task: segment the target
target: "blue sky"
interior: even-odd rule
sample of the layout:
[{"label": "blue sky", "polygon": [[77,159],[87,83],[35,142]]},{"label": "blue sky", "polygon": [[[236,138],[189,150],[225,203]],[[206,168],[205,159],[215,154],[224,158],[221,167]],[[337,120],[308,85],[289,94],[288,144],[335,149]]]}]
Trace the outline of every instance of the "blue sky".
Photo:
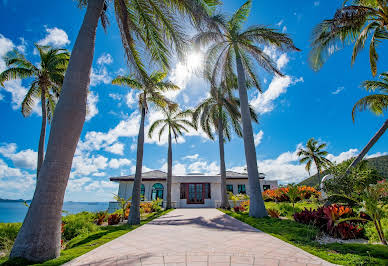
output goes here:
[{"label": "blue sky", "polygon": [[[330,18],[342,2],[338,0],[296,1],[279,0],[276,5],[269,1],[253,1],[253,8],[248,23],[269,25],[290,34],[298,48],[303,50],[298,53],[281,53],[269,47],[264,48],[287,76],[283,78],[276,78],[260,71],[266,90],[261,96],[254,90],[250,91],[250,100],[260,117],[260,124],[254,126],[259,170],[267,174],[267,179],[275,179],[282,183],[299,182],[308,176],[303,165],[299,165],[296,155],[297,148],[312,137],[328,143],[329,159],[339,162],[357,154],[375,133],[387,117],[377,117],[368,112],[359,113],[355,124],[350,117],[353,103],[366,94],[359,86],[360,82],[371,78],[367,49],[361,53],[354,66],[350,66],[351,48],[346,48],[333,55],[319,72],[312,71],[307,62],[311,28],[325,18]],[[110,80],[119,74],[127,73],[122,46],[111,6],[108,14],[111,23],[106,34],[98,27],[89,98],[89,115],[85,123],[74,161],[65,200],[82,201],[109,201],[117,190],[117,184],[109,182],[109,177],[134,173],[136,139],[139,119],[135,92],[125,88],[110,85]],[[34,63],[40,59],[34,52],[34,42],[72,49],[85,11],[78,9],[74,1],[55,1],[41,0],[38,5],[34,1],[12,0],[1,0],[0,7],[2,14],[0,18],[0,56],[15,48],[23,52]],[[35,184],[36,154],[41,122],[38,104],[30,117],[24,118],[20,111],[20,103],[30,83],[26,80],[7,82],[5,88],[0,88],[0,108],[2,124],[0,138],[0,198],[31,198]],[[202,133],[191,131],[173,146],[174,172],[180,174],[192,172],[218,173],[218,144],[207,139]],[[169,95],[185,108],[193,107],[206,96],[208,89],[206,83],[189,70],[196,64],[198,55],[191,55],[189,60],[190,67],[175,61],[168,78],[183,88],[177,95]],[[146,139],[144,158],[144,169],[165,169],[167,148],[165,138],[159,144],[156,139]],[[235,137],[225,146],[227,168],[242,171],[245,162],[242,139]],[[385,154],[388,149],[388,136],[384,135],[370,152],[369,156]],[[387,54],[386,44],[378,47],[380,58],[378,68],[380,72],[384,71]],[[222,9],[230,14],[245,1],[224,1]],[[145,125],[161,116],[158,112],[151,112]],[[4,61],[0,59],[0,71],[5,70]]]}]

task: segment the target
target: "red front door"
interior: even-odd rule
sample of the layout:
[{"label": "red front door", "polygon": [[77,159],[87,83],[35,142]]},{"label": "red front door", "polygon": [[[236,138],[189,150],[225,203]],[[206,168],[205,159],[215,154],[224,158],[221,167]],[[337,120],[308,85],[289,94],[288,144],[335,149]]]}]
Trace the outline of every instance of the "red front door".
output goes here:
[{"label": "red front door", "polygon": [[187,190],[188,194],[187,201],[188,204],[203,204],[204,202],[204,190],[203,188],[204,184],[187,184]]}]

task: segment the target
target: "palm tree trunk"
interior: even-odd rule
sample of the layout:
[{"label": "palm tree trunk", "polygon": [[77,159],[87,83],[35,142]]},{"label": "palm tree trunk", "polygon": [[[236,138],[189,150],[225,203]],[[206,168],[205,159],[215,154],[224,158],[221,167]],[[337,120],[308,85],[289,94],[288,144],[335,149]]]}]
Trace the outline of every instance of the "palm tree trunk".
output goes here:
[{"label": "palm tree trunk", "polygon": [[40,169],[42,165],[44,158],[44,154],[45,138],[47,122],[47,113],[45,97],[46,87],[42,85],[41,90],[41,98],[42,118],[42,122],[40,136],[38,150],[37,169],[37,177],[38,179]]},{"label": "palm tree trunk", "polygon": [[132,199],[128,221],[128,225],[135,225],[140,224],[140,209],[141,193],[142,171],[143,156],[144,146],[144,130],[145,116],[146,110],[143,102],[143,104],[141,111],[141,119],[139,131],[138,135],[137,152],[136,170],[135,175],[133,188],[132,193]]},{"label": "palm tree trunk", "polygon": [[249,188],[250,203],[249,208],[249,216],[258,218],[267,216],[267,214],[261,192],[258,170],[255,147],[254,143],[253,132],[250,113],[249,108],[248,98],[246,88],[246,82],[244,70],[240,55],[237,47],[235,45],[236,62],[238,78],[238,84],[240,103],[242,123],[243,127],[243,131],[244,147],[247,165]]},{"label": "palm tree trunk", "polygon": [[45,159],[40,170],[36,188],[32,201],[22,226],[18,234],[10,255],[11,258],[19,257],[38,262],[52,259],[59,256],[61,244],[61,235],[60,228],[61,224],[63,200],[71,168],[73,158],[85,119],[88,88],[90,80],[90,72],[94,53],[95,39],[98,22],[103,8],[104,0],[89,0],[85,16],[71,55],[58,104],[56,107],[51,128]]},{"label": "palm tree trunk", "polygon": [[172,142],[171,131],[169,128],[168,143],[168,161],[167,180],[167,200],[166,209],[168,209],[172,208],[171,203],[171,191],[172,183],[171,185],[172,179]]},{"label": "palm tree trunk", "polygon": [[219,117],[218,126],[218,136],[219,142],[220,162],[220,167],[221,187],[221,204],[220,208],[226,209],[230,209],[230,206],[226,189],[226,169],[225,164],[224,147],[223,126],[222,119],[223,118]]},{"label": "palm tree trunk", "polygon": [[364,157],[378,140],[384,134],[388,127],[388,118],[384,123],[383,125],[368,143],[357,157],[351,164],[348,168],[346,173],[348,174],[349,173],[351,168],[355,167]]}]

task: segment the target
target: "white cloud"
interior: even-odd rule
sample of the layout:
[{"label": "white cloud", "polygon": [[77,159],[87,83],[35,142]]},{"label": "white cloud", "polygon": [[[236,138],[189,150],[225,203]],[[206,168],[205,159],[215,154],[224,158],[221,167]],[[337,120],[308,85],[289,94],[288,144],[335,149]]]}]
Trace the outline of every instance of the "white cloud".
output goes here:
[{"label": "white cloud", "polygon": [[123,155],[124,149],[124,144],[119,142],[116,143],[110,146],[105,147],[105,149],[104,150],[114,154],[121,155]]},{"label": "white cloud", "polygon": [[388,152],[377,152],[377,153],[369,155],[366,156],[367,159],[374,158],[382,156],[388,155]]},{"label": "white cloud", "polygon": [[128,107],[132,108],[135,103],[137,102],[136,98],[137,94],[132,90],[126,95],[126,103],[128,106]]},{"label": "white cloud", "polygon": [[78,192],[83,191],[83,186],[87,183],[91,181],[92,179],[88,177],[81,177],[83,178],[75,179],[69,179],[68,184],[66,190],[69,191],[74,192]]},{"label": "white cloud", "polygon": [[261,143],[264,133],[261,129],[257,134],[254,134],[254,140],[255,146],[257,146]]},{"label": "white cloud", "polygon": [[32,170],[36,169],[37,163],[37,153],[30,149],[24,150],[17,152],[17,145],[14,143],[11,143],[0,146],[0,154],[1,154],[5,157],[11,159],[15,167],[21,168],[32,169]]},{"label": "white cloud", "polygon": [[334,156],[333,154],[329,154],[325,157],[331,161],[336,163],[340,163],[341,162],[349,159],[358,155],[358,149],[350,149],[350,150],[343,152],[336,156]]},{"label": "white cloud", "polygon": [[26,49],[27,43],[23,37],[21,37],[19,38],[20,42],[20,45],[16,46],[16,49],[21,53],[25,53],[26,51]]},{"label": "white cloud", "polygon": [[49,46],[59,47],[63,47],[69,44],[71,42],[69,41],[67,33],[63,30],[56,27],[52,28],[47,28],[46,26],[45,31],[46,29],[47,34],[43,40],[38,41],[38,44],[44,46],[51,45]]},{"label": "white cloud", "polygon": [[93,181],[93,182],[89,184],[84,187],[85,191],[89,192],[92,191],[105,192],[106,189],[112,190],[115,189],[115,191],[118,187],[118,184],[114,182],[102,181]]},{"label": "white cloud", "polygon": [[7,177],[19,177],[23,176],[23,175],[20,169],[9,167],[1,158],[0,161],[0,179]]},{"label": "white cloud", "polygon": [[96,95],[93,91],[89,91],[89,93],[87,99],[87,110],[86,121],[88,121],[96,115],[98,114],[98,112],[97,103],[99,98],[97,94]]},{"label": "white cloud", "polygon": [[108,96],[115,100],[119,100],[118,101],[122,99],[124,97],[122,95],[115,93],[109,93],[109,95]]},{"label": "white cloud", "polygon": [[296,79],[289,76],[280,77],[276,76],[272,79],[267,90],[262,94],[258,92],[254,98],[252,99],[250,103],[256,111],[262,114],[272,111],[274,109],[274,105],[273,101],[277,99],[280,95],[286,93],[288,87],[304,81],[303,78]]},{"label": "white cloud", "polygon": [[[152,171],[153,169],[146,167],[148,166],[143,165],[142,168],[142,173]],[[133,174],[135,174],[136,169],[136,165],[134,165],[130,168],[130,172]]]},{"label": "white cloud", "polygon": [[102,65],[106,64],[108,65],[112,63],[113,63],[113,59],[111,55],[108,53],[103,53],[97,60],[97,64]]},{"label": "white cloud", "polygon": [[114,159],[116,158],[109,160],[109,167],[115,169],[117,169],[123,166],[127,165],[131,165],[133,163],[129,160],[124,158],[118,159]]},{"label": "white cloud", "polygon": [[199,154],[195,154],[193,155],[189,155],[182,158],[182,159],[186,160],[184,159],[191,160],[195,160],[199,158]]},{"label": "white cloud", "polygon": [[135,151],[137,148],[137,144],[135,143],[133,144],[131,144],[130,149],[131,151]]},{"label": "white cloud", "polygon": [[343,91],[343,90],[346,88],[342,86],[340,87],[339,87],[334,91],[331,93],[334,95],[336,95]]},{"label": "white cloud", "polygon": [[202,161],[197,161],[192,163],[188,165],[187,166],[188,171],[192,173],[213,174],[217,174],[220,172],[219,167],[216,162],[211,162],[210,165],[207,161],[203,160],[200,160]]},{"label": "white cloud", "polygon": [[284,23],[284,20],[283,19],[279,21],[276,25],[279,27]]},{"label": "white cloud", "polygon": [[92,67],[90,75],[90,85],[91,87],[96,86],[100,84],[109,84],[112,80],[105,66],[102,66],[97,70]]},{"label": "white cloud", "polygon": [[287,27],[285,26],[283,26],[282,31],[283,33],[287,32]]},{"label": "white cloud", "polygon": [[284,54],[281,54],[279,58],[278,58],[276,62],[277,66],[277,68],[281,70],[282,68],[288,64],[289,60],[289,59],[286,53],[282,53]]},{"label": "white cloud", "polygon": [[86,176],[94,173],[104,169],[108,166],[108,158],[105,157],[101,155],[97,155],[88,156],[88,154],[83,154],[81,155],[76,155],[73,160],[72,169],[73,170],[72,175],[75,176]]}]

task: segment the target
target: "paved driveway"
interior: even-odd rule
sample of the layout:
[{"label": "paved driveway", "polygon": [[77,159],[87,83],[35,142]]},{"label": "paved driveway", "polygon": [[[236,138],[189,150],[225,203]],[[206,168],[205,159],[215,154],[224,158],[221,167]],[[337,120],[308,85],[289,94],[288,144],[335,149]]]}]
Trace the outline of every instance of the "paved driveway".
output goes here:
[{"label": "paved driveway", "polygon": [[67,265],[285,265],[289,266],[296,265],[333,265],[283,241],[262,232],[215,209],[177,209],[165,215],[83,255],[68,263]]}]

